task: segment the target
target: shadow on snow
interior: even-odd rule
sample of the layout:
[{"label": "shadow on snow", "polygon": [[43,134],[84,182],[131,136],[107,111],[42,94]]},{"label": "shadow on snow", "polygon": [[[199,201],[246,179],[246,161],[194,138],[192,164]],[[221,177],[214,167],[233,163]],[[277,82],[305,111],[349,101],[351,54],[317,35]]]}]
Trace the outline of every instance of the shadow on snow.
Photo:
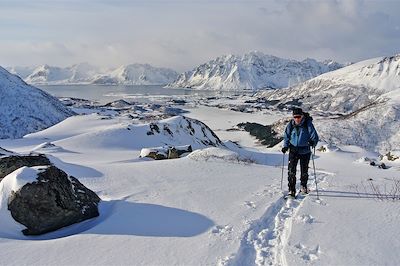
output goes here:
[{"label": "shadow on snow", "polygon": [[102,201],[99,205],[100,216],[98,217],[65,227],[53,232],[38,236],[23,236],[22,234],[6,235],[0,233],[0,237],[24,240],[47,240],[61,238],[81,234],[116,235],[128,235],[150,237],[191,237],[202,234],[214,225],[214,222],[208,218],[200,214],[180,209],[162,206],[153,204],[128,202],[123,200],[114,200],[112,201]]}]

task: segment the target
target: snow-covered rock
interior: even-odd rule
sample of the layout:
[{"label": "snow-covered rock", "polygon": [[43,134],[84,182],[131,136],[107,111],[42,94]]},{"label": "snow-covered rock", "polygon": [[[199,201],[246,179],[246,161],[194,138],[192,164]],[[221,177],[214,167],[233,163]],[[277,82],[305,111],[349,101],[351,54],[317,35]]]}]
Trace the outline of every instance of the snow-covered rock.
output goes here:
[{"label": "snow-covered rock", "polygon": [[0,118],[0,138],[20,138],[26,134],[44,129],[57,123],[74,114],[72,111],[67,108],[58,100],[54,97],[43,91],[27,84],[17,76],[11,74],[0,66],[0,97],[1,101],[0,110],[1,115]]},{"label": "snow-covered rock", "polygon": [[251,52],[240,56],[232,55],[222,56],[210,61],[195,68],[193,70],[182,73],[174,82],[169,84],[168,87],[185,87],[197,89],[216,90],[255,90],[271,88],[281,88],[293,85],[317,76],[323,73],[341,68],[341,64],[331,61],[319,62],[313,59],[307,59],[300,61],[286,59],[264,54],[260,52]]},{"label": "snow-covered rock", "polygon": [[366,60],[329,73],[324,74],[298,85],[285,89],[258,93],[256,96],[271,101],[276,101],[282,106],[289,107],[294,104],[299,105],[305,109],[327,114],[331,113],[341,115],[335,119],[315,120],[324,139],[329,143],[355,145],[385,153],[400,146],[400,59],[400,55],[387,57],[382,57]]},{"label": "snow-covered rock", "polygon": [[92,81],[93,84],[118,85],[164,85],[173,81],[178,75],[176,72],[170,69],[154,67],[148,64],[131,64],[126,66],[122,66],[116,69],[110,73],[105,74],[96,76]]},{"label": "snow-covered rock", "polygon": [[[28,227],[21,231],[26,235],[37,235],[56,230],[65,226],[98,216],[98,205],[100,198],[93,192],[80,183],[75,177],[66,175],[66,173],[54,166],[38,166],[34,167],[22,167],[5,177],[0,184],[0,212],[7,212],[5,206],[6,206],[14,220]],[[0,216],[8,216],[4,213]]]},{"label": "snow-covered rock", "polygon": [[45,155],[41,154],[34,154],[26,155],[12,154],[12,155],[0,158],[0,180],[2,179],[9,174],[18,169],[24,166],[30,167],[37,166],[50,165],[51,163],[50,161]]},{"label": "snow-covered rock", "polygon": [[19,235],[20,231],[24,229],[24,226],[17,222],[13,219],[9,210],[8,209],[8,201],[13,192],[17,191],[26,184],[29,183],[35,182],[38,174],[44,167],[43,166],[28,168],[30,167],[22,167],[14,171],[5,177],[0,183],[0,218],[2,225],[0,233],[9,237],[15,237]]},{"label": "snow-covered rock", "polygon": [[157,147],[145,148],[141,149],[139,158],[140,157],[142,158],[146,157],[151,158],[156,160],[167,159],[175,159],[180,157],[193,151],[191,145],[185,145],[183,146],[169,146]]}]

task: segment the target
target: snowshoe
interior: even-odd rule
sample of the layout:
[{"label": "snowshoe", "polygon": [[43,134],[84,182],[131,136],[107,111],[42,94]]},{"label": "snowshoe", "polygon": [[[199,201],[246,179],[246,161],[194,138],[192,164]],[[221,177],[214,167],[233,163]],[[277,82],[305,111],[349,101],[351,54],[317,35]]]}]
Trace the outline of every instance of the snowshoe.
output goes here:
[{"label": "snowshoe", "polygon": [[295,199],[296,197],[296,195],[295,191],[289,191],[287,195],[284,196],[284,199]]},{"label": "snowshoe", "polygon": [[300,192],[299,193],[303,195],[307,195],[309,193],[309,189],[305,186],[301,186]]}]

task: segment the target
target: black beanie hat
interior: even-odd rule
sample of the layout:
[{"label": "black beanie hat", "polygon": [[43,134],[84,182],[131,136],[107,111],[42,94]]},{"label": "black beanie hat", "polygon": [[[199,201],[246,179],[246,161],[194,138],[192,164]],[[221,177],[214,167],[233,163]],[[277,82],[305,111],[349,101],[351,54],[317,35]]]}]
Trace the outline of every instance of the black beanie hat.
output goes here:
[{"label": "black beanie hat", "polygon": [[293,115],[303,115],[303,112],[301,108],[293,108]]}]

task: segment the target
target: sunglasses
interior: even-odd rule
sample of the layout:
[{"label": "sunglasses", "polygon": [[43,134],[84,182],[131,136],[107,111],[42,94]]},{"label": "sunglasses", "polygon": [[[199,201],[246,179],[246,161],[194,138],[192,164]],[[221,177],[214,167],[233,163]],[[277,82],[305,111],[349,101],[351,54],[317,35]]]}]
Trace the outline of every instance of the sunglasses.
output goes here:
[{"label": "sunglasses", "polygon": [[303,117],[300,115],[297,115],[293,116],[293,118],[297,119]]}]

